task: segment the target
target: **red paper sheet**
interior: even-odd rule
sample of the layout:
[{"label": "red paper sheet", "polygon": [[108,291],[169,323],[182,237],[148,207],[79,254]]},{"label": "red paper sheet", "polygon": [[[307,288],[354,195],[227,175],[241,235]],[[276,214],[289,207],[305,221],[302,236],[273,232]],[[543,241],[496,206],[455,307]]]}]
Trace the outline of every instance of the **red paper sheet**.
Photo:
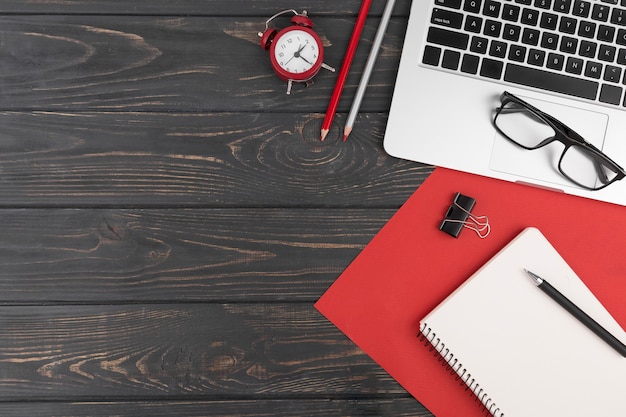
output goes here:
[{"label": "red paper sheet", "polygon": [[[477,402],[418,339],[419,321],[423,317],[526,227],[533,226],[540,230],[621,325],[626,329],[626,207],[619,206],[545,190],[445,169],[438,167],[391,219],[314,306],[367,353],[416,398],[438,417],[484,416],[484,412]],[[482,240],[472,230],[464,229],[457,240],[437,229],[457,191],[476,199],[473,214],[490,216],[491,234]],[[478,322],[476,336],[488,343],[488,329],[480,329]]]}]

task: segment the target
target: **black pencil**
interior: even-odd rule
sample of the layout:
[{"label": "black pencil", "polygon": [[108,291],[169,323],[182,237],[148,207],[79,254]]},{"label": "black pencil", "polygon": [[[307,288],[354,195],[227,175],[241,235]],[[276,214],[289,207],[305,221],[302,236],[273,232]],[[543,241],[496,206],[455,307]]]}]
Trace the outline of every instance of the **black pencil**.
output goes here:
[{"label": "black pencil", "polygon": [[571,301],[545,280],[537,275],[525,269],[525,271],[533,280],[538,287],[593,332],[624,357],[626,357],[626,346]]}]

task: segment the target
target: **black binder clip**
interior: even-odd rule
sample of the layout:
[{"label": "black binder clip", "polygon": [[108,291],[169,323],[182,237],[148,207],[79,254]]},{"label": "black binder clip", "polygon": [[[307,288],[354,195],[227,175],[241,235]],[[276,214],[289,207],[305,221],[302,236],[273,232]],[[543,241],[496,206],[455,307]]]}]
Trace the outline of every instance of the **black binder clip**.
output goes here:
[{"label": "black binder clip", "polygon": [[484,238],[488,236],[490,232],[490,225],[487,216],[475,216],[470,213],[475,204],[475,199],[461,194],[457,192],[452,203],[448,209],[439,229],[456,238],[458,238],[462,228],[467,228],[476,232],[480,238]]}]

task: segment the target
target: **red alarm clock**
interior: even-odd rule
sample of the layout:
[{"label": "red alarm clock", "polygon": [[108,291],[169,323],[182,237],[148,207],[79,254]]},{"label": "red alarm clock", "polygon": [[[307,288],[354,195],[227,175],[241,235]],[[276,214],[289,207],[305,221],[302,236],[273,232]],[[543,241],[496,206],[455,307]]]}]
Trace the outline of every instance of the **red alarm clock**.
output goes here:
[{"label": "red alarm clock", "polygon": [[[265,32],[259,34],[261,47],[265,50],[269,50],[271,64],[277,76],[288,83],[287,94],[291,93],[292,82],[311,84],[314,77],[322,67],[334,73],[335,69],[323,63],[324,51],[321,39],[312,29],[313,24],[307,16],[307,12],[298,13],[294,10],[286,10],[276,14],[267,20]],[[291,25],[279,30],[268,27],[271,21],[286,13],[293,13],[294,15],[291,19]]]}]

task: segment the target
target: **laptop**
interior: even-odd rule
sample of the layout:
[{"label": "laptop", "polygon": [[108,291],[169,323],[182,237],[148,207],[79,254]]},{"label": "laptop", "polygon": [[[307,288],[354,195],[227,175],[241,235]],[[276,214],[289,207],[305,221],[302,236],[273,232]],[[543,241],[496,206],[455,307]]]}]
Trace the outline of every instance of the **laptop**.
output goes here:
[{"label": "laptop", "polygon": [[557,165],[565,145],[555,142],[536,150],[527,150],[505,139],[492,122],[502,94],[506,91],[559,120],[594,145],[621,167],[626,167],[626,0],[413,0],[383,147],[391,156],[515,182],[533,185],[566,193],[626,206],[626,178],[598,190],[589,190],[574,183],[560,173]]}]

